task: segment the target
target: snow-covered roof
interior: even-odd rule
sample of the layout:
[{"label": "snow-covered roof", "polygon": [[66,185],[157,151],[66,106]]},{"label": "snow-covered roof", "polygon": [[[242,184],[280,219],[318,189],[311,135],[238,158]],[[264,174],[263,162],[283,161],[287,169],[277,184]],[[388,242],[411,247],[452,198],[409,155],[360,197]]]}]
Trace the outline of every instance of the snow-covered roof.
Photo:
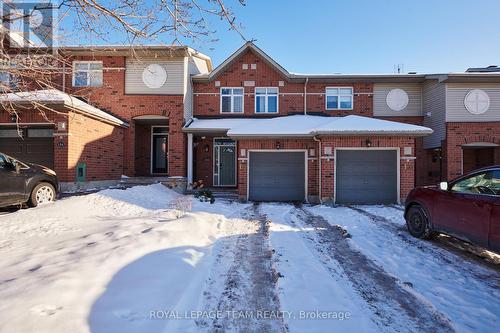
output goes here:
[{"label": "snow-covered roof", "polygon": [[54,89],[50,89],[46,90],[40,90],[25,92],[17,92],[5,94],[0,94],[0,103],[29,103],[52,104],[58,104],[81,112],[121,126],[128,127],[128,124],[120,119],[85,102],[61,91]]},{"label": "snow-covered roof", "polygon": [[183,129],[187,132],[200,133],[206,133],[212,131],[227,131],[227,135],[231,137],[284,137],[288,136],[295,137],[311,137],[315,135],[399,135],[425,136],[434,132],[429,128],[421,126],[373,118],[354,115],[350,115],[342,117],[331,117],[307,115],[293,115],[262,119],[249,118],[243,119],[195,119]]}]

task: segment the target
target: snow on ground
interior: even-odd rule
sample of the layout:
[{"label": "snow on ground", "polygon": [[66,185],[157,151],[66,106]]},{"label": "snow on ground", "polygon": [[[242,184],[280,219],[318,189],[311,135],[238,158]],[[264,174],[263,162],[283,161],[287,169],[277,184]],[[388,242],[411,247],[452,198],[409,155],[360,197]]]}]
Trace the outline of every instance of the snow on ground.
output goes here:
[{"label": "snow on ground", "polygon": [[[52,204],[0,216],[0,332],[258,332],[347,332],[424,332],[428,331],[493,332],[499,327],[500,311],[499,271],[439,246],[435,243],[412,239],[404,229],[401,210],[390,207],[297,207],[287,204],[243,204],[221,200],[212,205],[173,192],[160,184],[102,191],[96,193],[66,198]],[[242,311],[230,315],[227,310]]]},{"label": "snow on ground", "polygon": [[212,261],[212,246],[217,240],[239,232],[238,220],[230,217],[246,206],[237,204],[214,204],[191,202],[190,197],[180,196],[160,185],[134,187],[126,190],[108,190],[88,195],[68,198],[46,206],[16,212],[0,218],[0,257],[0,332],[111,332],[162,331],[167,324],[176,321],[150,320],[150,310],[176,309],[186,304],[195,305]]},{"label": "snow on ground", "polygon": [[405,230],[403,212],[397,208],[378,206],[361,206],[356,208],[383,218],[376,221],[358,211],[345,207],[331,208],[317,205],[309,210],[314,213],[325,217],[332,225],[339,225],[352,235],[351,243],[403,283],[412,286],[410,290],[449,318],[454,328],[460,332],[497,332],[500,325],[500,271],[484,267],[479,263],[470,261],[430,242],[412,238]]}]

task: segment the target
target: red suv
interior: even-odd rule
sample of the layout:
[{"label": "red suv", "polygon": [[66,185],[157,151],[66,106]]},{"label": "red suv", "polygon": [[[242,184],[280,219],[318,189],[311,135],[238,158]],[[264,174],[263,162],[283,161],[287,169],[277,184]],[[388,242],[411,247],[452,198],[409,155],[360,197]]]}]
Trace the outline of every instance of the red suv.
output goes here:
[{"label": "red suv", "polygon": [[445,233],[500,253],[500,166],[493,166],[476,170],[454,180],[449,183],[443,182],[436,186],[417,187],[409,193],[405,206],[405,218],[409,232],[414,236],[420,238],[430,238],[434,233],[439,232]]}]

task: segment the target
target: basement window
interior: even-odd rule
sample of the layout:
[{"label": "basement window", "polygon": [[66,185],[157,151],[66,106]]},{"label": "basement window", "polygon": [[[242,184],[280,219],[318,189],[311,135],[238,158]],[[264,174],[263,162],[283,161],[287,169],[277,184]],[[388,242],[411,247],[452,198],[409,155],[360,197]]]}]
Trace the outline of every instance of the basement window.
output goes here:
[{"label": "basement window", "polygon": [[73,87],[98,87],[102,86],[103,82],[103,63],[100,61],[77,61],[73,63]]},{"label": "basement window", "polygon": [[326,96],[325,100],[326,104],[326,110],[353,110],[353,87],[327,87],[325,96]]}]

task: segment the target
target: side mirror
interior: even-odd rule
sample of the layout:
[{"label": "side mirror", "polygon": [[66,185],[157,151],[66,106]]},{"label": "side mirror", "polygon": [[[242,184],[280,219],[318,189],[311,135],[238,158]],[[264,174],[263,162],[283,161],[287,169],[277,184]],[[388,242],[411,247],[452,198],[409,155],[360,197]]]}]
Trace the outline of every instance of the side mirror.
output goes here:
[{"label": "side mirror", "polygon": [[440,182],[439,187],[441,190],[446,191],[448,190],[448,183],[446,182]]},{"label": "side mirror", "polygon": [[19,173],[21,168],[21,165],[18,163],[14,161],[9,161],[7,165],[8,165],[9,169],[16,172],[17,173]]}]

